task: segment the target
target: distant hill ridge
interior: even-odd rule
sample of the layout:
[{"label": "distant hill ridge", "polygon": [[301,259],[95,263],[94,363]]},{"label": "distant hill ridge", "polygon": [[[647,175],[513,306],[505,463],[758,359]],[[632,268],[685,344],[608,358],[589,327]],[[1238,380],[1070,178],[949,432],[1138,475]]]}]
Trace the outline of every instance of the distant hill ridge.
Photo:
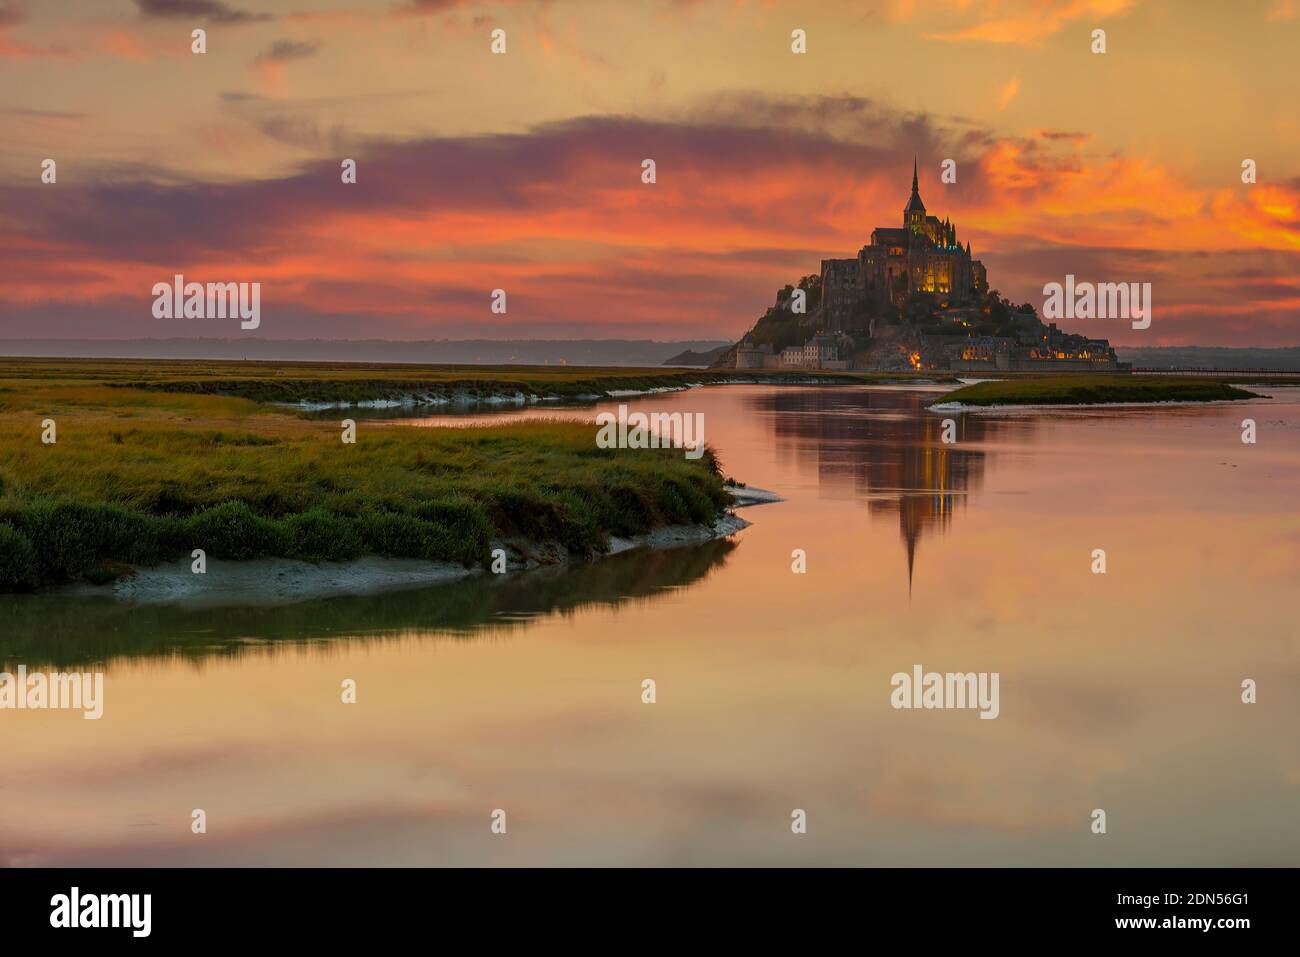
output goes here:
[{"label": "distant hill ridge", "polygon": [[161,358],[457,364],[496,364],[660,367],[668,357],[706,353],[728,343],[721,340],[524,339],[439,340],[399,341],[394,340],[268,339],[250,336],[241,338],[89,339],[22,339],[0,340],[0,355],[30,357],[111,358]]},{"label": "distant hill ridge", "polygon": [[723,344],[714,349],[702,352],[688,349],[671,357],[663,362],[664,366],[708,367],[722,355],[733,347]]}]

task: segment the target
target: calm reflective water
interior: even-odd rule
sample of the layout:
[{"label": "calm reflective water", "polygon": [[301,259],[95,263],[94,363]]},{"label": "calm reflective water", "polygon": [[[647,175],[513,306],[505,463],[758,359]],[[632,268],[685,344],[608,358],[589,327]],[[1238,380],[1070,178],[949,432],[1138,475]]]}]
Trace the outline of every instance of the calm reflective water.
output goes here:
[{"label": "calm reflective water", "polygon": [[[493,581],[277,608],[188,610],[35,597],[0,599],[0,659],[33,667],[107,661],[105,717],[95,723],[71,712],[0,712],[0,864],[933,864],[1232,865],[1300,863],[1300,672],[1296,602],[1300,538],[1300,389],[1270,389],[1266,403],[1143,410],[1107,409],[958,417],[959,442],[943,445],[932,391],[731,386],[634,400],[635,409],[699,411],[729,473],[788,499],[743,512],[753,525],[729,542]],[[890,708],[890,676],[918,664],[935,671],[998,671],[1001,716]],[[592,419],[598,408],[510,413]],[[1258,445],[1240,443],[1242,417],[1258,420]],[[207,811],[208,834],[190,834],[191,808]],[[358,704],[339,703],[342,679],[358,681]],[[1092,549],[1107,550],[1108,574],[1090,574]],[[1089,833],[1092,809],[1106,809],[1108,834]],[[1258,682],[1259,704],[1240,703],[1242,679]],[[490,812],[506,809],[508,834],[491,834]],[[791,834],[793,808],[808,812],[808,834]],[[642,679],[657,681],[657,704],[641,704]],[[791,573],[792,549],[806,550],[807,574]]]}]

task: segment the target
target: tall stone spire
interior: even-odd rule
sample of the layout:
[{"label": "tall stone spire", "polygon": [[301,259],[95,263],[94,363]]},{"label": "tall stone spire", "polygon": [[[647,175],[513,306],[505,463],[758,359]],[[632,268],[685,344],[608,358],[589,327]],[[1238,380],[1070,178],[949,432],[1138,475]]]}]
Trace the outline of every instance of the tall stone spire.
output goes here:
[{"label": "tall stone spire", "polygon": [[914,171],[911,196],[905,209],[904,222],[905,226],[919,226],[924,223],[925,207],[919,195],[919,186],[916,160],[914,156]]}]

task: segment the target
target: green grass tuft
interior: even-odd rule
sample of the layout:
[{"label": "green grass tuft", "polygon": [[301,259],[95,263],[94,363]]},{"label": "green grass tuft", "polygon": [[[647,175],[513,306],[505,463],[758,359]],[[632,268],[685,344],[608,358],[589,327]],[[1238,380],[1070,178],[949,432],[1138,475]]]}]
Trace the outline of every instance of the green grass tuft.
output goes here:
[{"label": "green grass tuft", "polygon": [[1068,375],[1034,378],[1018,378],[978,383],[949,392],[939,401],[978,406],[1032,404],[1081,405],[1115,403],[1146,403],[1184,401],[1197,402],[1257,398],[1255,394],[1220,381],[1160,376]]}]

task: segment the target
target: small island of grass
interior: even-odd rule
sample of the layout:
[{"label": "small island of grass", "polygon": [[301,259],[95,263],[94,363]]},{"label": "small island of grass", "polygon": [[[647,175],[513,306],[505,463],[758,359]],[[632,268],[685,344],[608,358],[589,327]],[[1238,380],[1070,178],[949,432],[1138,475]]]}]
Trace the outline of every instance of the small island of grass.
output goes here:
[{"label": "small island of grass", "polygon": [[[695,460],[674,449],[598,449],[593,426],[570,422],[528,421],[499,426],[436,429],[367,420],[358,421],[355,444],[343,443],[340,421],[311,420],[270,403],[299,397],[293,387],[258,389],[256,399],[203,385],[237,380],[230,363],[196,376],[193,362],[182,369],[183,381],[199,387],[170,390],[178,371],[166,363],[82,362],[9,359],[0,364],[0,591],[11,592],[68,582],[106,583],[139,567],[188,560],[197,548],[209,559],[285,558],[319,562],[378,556],[486,566],[497,541],[542,545],[573,555],[595,555],[607,549],[611,536],[632,537],[667,526],[713,524],[732,502],[712,450]],[[321,394],[352,393],[356,379],[408,381],[412,369],[296,370],[290,377],[244,367],[239,374],[259,373],[268,381],[301,379]],[[508,369],[481,372],[483,380],[510,381]],[[473,381],[473,372],[457,370],[457,381]]]},{"label": "small island of grass", "polygon": [[1028,377],[982,382],[965,386],[946,394],[938,405],[945,406],[950,404],[968,406],[1140,404],[1178,402],[1203,402],[1259,398],[1256,394],[1219,380],[1162,376],[1065,375],[1061,376]]}]

